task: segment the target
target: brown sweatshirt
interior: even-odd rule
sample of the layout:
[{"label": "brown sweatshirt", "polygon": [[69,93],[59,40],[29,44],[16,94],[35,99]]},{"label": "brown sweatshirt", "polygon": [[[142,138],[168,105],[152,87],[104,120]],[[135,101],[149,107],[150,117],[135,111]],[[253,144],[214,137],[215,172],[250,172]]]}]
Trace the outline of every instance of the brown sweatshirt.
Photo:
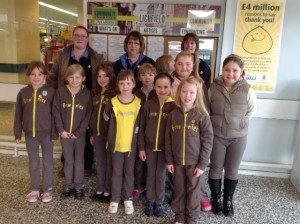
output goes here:
[{"label": "brown sweatshirt", "polygon": [[142,103],[143,104],[154,97],[155,95],[156,97],[156,93],[155,90],[150,91],[147,96],[144,92],[143,92],[141,88],[137,89],[134,93],[135,95],[141,99]]},{"label": "brown sweatshirt", "polygon": [[46,84],[36,90],[32,89],[32,85],[28,85],[28,86],[21,89],[17,96],[15,115],[14,124],[14,131],[15,139],[21,139],[22,133],[22,129],[25,133],[25,135],[29,135],[35,137],[37,132],[43,132],[51,134],[51,139],[53,140],[57,139],[58,135],[55,129],[54,125],[54,121],[52,115],[52,106],[55,90],[51,87]]},{"label": "brown sweatshirt", "polygon": [[68,86],[61,86],[57,91],[54,99],[53,106],[53,112],[55,120],[55,124],[56,128],[59,133],[66,131],[72,133],[77,137],[85,135],[89,122],[92,110],[92,106],[91,93],[86,87],[82,86],[82,88],[77,94],[73,96],[67,87]]},{"label": "brown sweatshirt", "polygon": [[155,151],[160,151],[165,149],[165,132],[167,120],[169,114],[173,109],[177,107],[174,101],[171,97],[167,98],[166,102],[161,106],[157,96],[154,97],[143,104],[141,111],[141,116],[140,129],[138,137],[138,146],[139,150],[145,150],[145,143],[149,147]]},{"label": "brown sweatshirt", "polygon": [[95,94],[92,99],[93,105],[93,109],[89,124],[91,136],[95,134],[95,135],[99,136],[102,135],[103,130],[99,129],[101,128],[101,122],[103,122],[103,113],[105,106],[109,103],[111,98],[115,96],[117,93],[117,91],[111,90],[112,91],[108,91],[103,94],[99,93]]},{"label": "brown sweatshirt", "polygon": [[168,165],[172,164],[181,165],[195,165],[202,170],[205,169],[209,162],[211,152],[213,143],[213,131],[210,119],[208,115],[201,114],[196,108],[191,109],[188,113],[184,113],[181,108],[175,108],[170,114],[168,118],[166,130],[166,144],[165,148],[166,160]]}]

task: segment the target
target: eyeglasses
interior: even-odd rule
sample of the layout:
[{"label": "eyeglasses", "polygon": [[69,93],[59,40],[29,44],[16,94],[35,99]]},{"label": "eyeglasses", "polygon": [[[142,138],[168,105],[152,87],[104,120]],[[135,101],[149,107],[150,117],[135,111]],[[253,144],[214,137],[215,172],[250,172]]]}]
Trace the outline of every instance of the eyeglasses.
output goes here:
[{"label": "eyeglasses", "polygon": [[75,37],[77,39],[84,39],[88,37],[85,35],[74,34],[73,37]]},{"label": "eyeglasses", "polygon": [[139,46],[141,44],[138,42],[131,41],[127,42],[128,45],[132,45]]},{"label": "eyeglasses", "polygon": [[194,41],[186,41],[183,43],[187,45],[190,44],[191,45],[195,45],[197,43]]}]

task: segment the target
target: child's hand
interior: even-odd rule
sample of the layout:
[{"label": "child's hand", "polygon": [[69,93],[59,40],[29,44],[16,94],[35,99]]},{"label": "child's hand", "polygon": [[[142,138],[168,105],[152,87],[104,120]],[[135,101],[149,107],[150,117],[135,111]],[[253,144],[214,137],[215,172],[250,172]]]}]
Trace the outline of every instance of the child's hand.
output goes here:
[{"label": "child's hand", "polygon": [[70,135],[68,132],[64,131],[60,133],[61,138],[65,138],[63,139],[69,138],[69,134]]},{"label": "child's hand", "polygon": [[14,141],[18,144],[20,144],[21,143],[21,139],[17,139]]},{"label": "child's hand", "polygon": [[90,141],[91,145],[94,145],[94,137],[92,136],[90,136]]},{"label": "child's hand", "polygon": [[174,173],[174,165],[172,164],[168,165],[167,164],[167,168],[170,173]]},{"label": "child's hand", "polygon": [[194,173],[195,176],[197,177],[201,176],[204,172],[204,171],[198,168],[195,168]]},{"label": "child's hand", "polygon": [[72,132],[70,135],[71,140],[72,139],[77,139],[77,138]]},{"label": "child's hand", "polygon": [[142,161],[146,161],[146,154],[144,150],[140,150],[142,151],[139,151],[139,157]]}]

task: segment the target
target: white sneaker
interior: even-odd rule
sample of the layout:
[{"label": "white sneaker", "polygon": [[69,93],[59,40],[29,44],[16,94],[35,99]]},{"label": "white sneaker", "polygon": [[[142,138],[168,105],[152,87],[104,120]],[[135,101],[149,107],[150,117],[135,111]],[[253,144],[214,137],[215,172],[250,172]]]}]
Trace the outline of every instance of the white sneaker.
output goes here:
[{"label": "white sneaker", "polygon": [[43,194],[42,195],[42,202],[47,203],[51,201],[52,201],[53,198],[52,193],[53,192],[47,192]]},{"label": "white sneaker", "polygon": [[127,214],[128,215],[133,213],[134,211],[133,202],[130,200],[126,201],[124,201],[125,214]]},{"label": "white sneaker", "polygon": [[26,196],[28,201],[29,202],[33,203],[37,201],[39,196],[39,191],[33,191],[31,192]]},{"label": "white sneaker", "polygon": [[113,214],[117,212],[118,208],[118,203],[114,202],[110,202],[108,210],[109,213]]}]

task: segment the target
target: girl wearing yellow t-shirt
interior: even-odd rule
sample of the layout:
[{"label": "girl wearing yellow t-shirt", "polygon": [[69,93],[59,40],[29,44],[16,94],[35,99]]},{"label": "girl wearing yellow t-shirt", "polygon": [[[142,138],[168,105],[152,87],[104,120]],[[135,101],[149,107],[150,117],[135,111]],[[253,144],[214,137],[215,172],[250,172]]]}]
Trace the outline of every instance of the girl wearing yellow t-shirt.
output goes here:
[{"label": "girl wearing yellow t-shirt", "polygon": [[112,161],[112,184],[111,193],[112,197],[109,206],[108,213],[117,213],[119,203],[121,199],[122,186],[123,180],[123,173],[124,175],[124,196],[123,196],[125,211],[126,214],[132,214],[134,211],[132,200],[132,193],[134,186],[134,163],[136,154],[137,142],[137,135],[139,126],[141,100],[132,93],[136,83],[133,72],[130,70],[121,70],[117,77],[116,85],[120,93],[116,96],[112,98],[110,103],[105,108],[103,116],[104,120],[103,124],[104,132],[107,136],[108,151],[110,150]]}]

